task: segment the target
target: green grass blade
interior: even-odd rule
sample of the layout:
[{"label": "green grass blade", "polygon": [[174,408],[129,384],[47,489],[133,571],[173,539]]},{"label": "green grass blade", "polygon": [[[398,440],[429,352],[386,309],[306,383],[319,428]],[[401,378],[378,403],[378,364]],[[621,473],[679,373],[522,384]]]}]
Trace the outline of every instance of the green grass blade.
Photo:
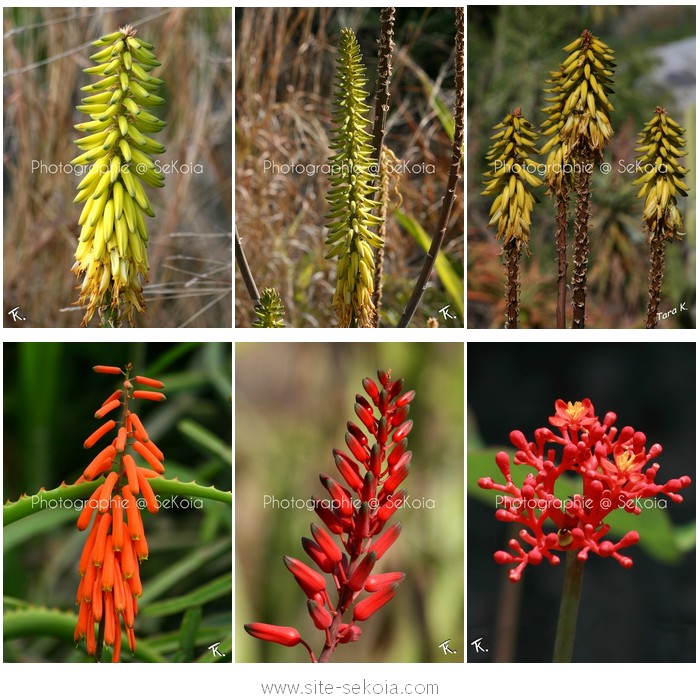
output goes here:
[{"label": "green grass blade", "polygon": [[218,578],[184,595],[166,600],[140,609],[140,614],[144,616],[163,616],[178,613],[191,607],[202,605],[230,593],[232,589],[232,574],[229,573]]},{"label": "green grass blade", "polygon": [[186,436],[192,442],[206,453],[214,455],[220,458],[228,465],[232,465],[232,449],[223,441],[211,432],[197,423],[188,419],[184,419],[178,423],[178,428],[182,434]]}]

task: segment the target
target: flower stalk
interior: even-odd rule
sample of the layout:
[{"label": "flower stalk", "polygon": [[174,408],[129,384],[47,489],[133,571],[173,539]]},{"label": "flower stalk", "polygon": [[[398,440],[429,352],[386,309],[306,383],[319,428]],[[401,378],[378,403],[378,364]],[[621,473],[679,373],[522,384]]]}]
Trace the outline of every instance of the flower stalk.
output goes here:
[{"label": "flower stalk", "polygon": [[568,551],[566,557],[565,577],[558,619],[553,658],[554,663],[571,663],[575,638],[578,613],[583,580],[584,566],[584,561],[579,560],[575,552]]}]

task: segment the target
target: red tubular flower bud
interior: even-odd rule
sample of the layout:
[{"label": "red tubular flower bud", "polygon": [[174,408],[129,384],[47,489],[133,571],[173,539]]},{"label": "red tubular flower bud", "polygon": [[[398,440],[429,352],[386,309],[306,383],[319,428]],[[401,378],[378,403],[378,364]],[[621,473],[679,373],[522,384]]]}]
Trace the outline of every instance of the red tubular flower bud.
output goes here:
[{"label": "red tubular flower bud", "polygon": [[401,407],[410,403],[414,399],[416,391],[412,390],[407,392],[398,398],[395,403],[397,407]]},{"label": "red tubular flower bud", "polygon": [[333,534],[339,534],[344,532],[343,523],[334,512],[322,503],[317,500],[314,507],[316,513]]},{"label": "red tubular flower bud", "polygon": [[377,376],[382,386],[386,389],[387,385],[391,382],[391,370],[387,371],[381,370],[377,370]]},{"label": "red tubular flower bud", "polygon": [[320,630],[324,630],[329,628],[333,620],[333,617],[326,607],[321,605],[314,600],[307,600],[307,606],[312,620],[316,628]]},{"label": "red tubular flower bud", "polygon": [[307,595],[308,598],[313,598],[314,594],[321,592],[326,589],[326,582],[323,576],[302,562],[289,556],[285,556],[284,561],[285,565],[294,576],[297,582]]},{"label": "red tubular flower bud", "polygon": [[411,431],[413,426],[413,420],[409,420],[404,422],[401,426],[394,431],[392,438],[395,443],[399,442],[405,438]]},{"label": "red tubular flower bud", "polygon": [[99,503],[99,498],[103,488],[104,484],[100,484],[86,501],[77,522],[77,528],[82,531],[86,529],[90,522],[93,513]]},{"label": "red tubular flower bud", "polygon": [[389,428],[389,424],[386,416],[382,416],[378,424],[377,431],[377,438],[379,445],[383,446],[387,443]]},{"label": "red tubular flower bud", "polygon": [[368,438],[359,426],[348,420],[347,424],[347,429],[357,440],[362,446],[366,446],[368,443]]},{"label": "red tubular flower bud", "polygon": [[407,439],[404,439],[397,443],[395,445],[389,454],[387,461],[389,468],[393,467],[399,460],[406,450],[408,443]]},{"label": "red tubular flower bud", "polygon": [[363,484],[362,493],[361,492],[362,501],[370,501],[375,498],[376,492],[376,478],[373,472],[370,471],[366,473]]},{"label": "red tubular flower bud", "polygon": [[114,551],[118,552],[122,549],[124,540],[123,533],[123,509],[121,496],[117,494],[113,497],[112,512],[113,521],[112,526],[112,543]]},{"label": "red tubular flower bud", "polygon": [[123,452],[126,446],[127,432],[125,427],[121,427],[118,432],[117,439],[115,445],[116,452]]},{"label": "red tubular flower bud", "polygon": [[369,534],[370,516],[370,508],[368,503],[363,501],[361,505],[357,516],[354,534],[357,539],[361,540],[367,538]]},{"label": "red tubular flower bud", "polygon": [[379,476],[381,469],[381,446],[378,444],[374,444],[371,450],[368,469],[372,473],[377,477]]},{"label": "red tubular flower bud", "polygon": [[410,406],[407,405],[400,408],[395,412],[391,418],[391,425],[394,427],[398,426],[407,419],[410,412]]},{"label": "red tubular flower bud", "polygon": [[398,466],[384,483],[383,492],[388,494],[392,494],[404,480],[408,475],[410,470],[407,462],[410,461],[411,453],[409,452],[403,457],[406,458],[406,462],[400,466]]},{"label": "red tubular flower bud", "polygon": [[307,554],[324,573],[333,573],[335,569],[335,564],[315,542],[306,537],[302,537],[302,545]]},{"label": "red tubular flower bud", "polygon": [[366,428],[372,432],[374,432],[375,428],[374,418],[372,412],[359,403],[355,403],[354,408],[356,414],[361,421],[366,427]]},{"label": "red tubular flower bud", "polygon": [[147,432],[144,427],[137,414],[130,412],[128,418],[132,425],[137,439],[143,443],[147,443],[150,439]]},{"label": "red tubular flower bud", "polygon": [[163,382],[157,380],[142,376],[137,376],[133,378],[134,382],[142,385],[149,386],[155,388],[162,388],[165,386]]},{"label": "red tubular flower bud", "polygon": [[334,458],[338,470],[350,488],[359,493],[363,485],[363,482],[359,475],[359,468],[356,467],[355,463],[338,450],[334,450]]},{"label": "red tubular flower bud", "polygon": [[138,495],[140,491],[140,487],[137,475],[137,466],[132,456],[128,454],[125,454],[122,459],[125,469],[128,481],[128,487],[132,494]]},{"label": "red tubular flower bud", "polygon": [[116,424],[114,420],[110,420],[98,428],[85,440],[84,445],[84,449],[90,449],[96,442],[113,428],[114,428]]},{"label": "red tubular flower bud", "polygon": [[371,595],[367,598],[356,604],[353,611],[354,620],[363,621],[370,617],[393,598],[398,588],[398,582],[381,590]]},{"label": "red tubular flower bud", "polygon": [[394,382],[387,388],[389,392],[389,397],[391,401],[400,394],[403,388],[404,380],[401,378]]},{"label": "red tubular flower bud", "polygon": [[384,588],[393,584],[400,584],[405,578],[405,573],[399,572],[393,572],[389,573],[374,575],[368,577],[363,588],[368,592],[376,592]]},{"label": "red tubular flower bud", "polygon": [[116,408],[121,405],[121,401],[118,399],[114,399],[103,406],[95,412],[94,417],[100,419]]},{"label": "red tubular flower bud", "polygon": [[146,477],[141,469],[137,467],[137,478],[140,489],[146,502],[147,509],[151,513],[156,513],[159,509],[159,505],[152,488]]},{"label": "red tubular flower bud", "polygon": [[261,640],[275,643],[289,647],[296,646],[301,640],[300,632],[292,627],[286,627],[262,623],[249,623],[244,625],[245,631],[250,635]]},{"label": "red tubular flower bud", "polygon": [[374,381],[370,378],[364,378],[362,382],[363,387],[370,398],[371,398],[375,405],[378,405],[379,397],[379,390],[377,386]]},{"label": "red tubular flower bud", "polygon": [[379,395],[379,399],[378,406],[380,412],[383,416],[387,414],[389,400],[388,398],[388,394],[386,390],[382,390]]},{"label": "red tubular flower bud", "polygon": [[362,406],[373,415],[373,410],[372,406],[366,398],[360,394],[356,394],[355,397],[356,402]]},{"label": "red tubular flower bud", "polygon": [[375,541],[372,544],[369,551],[375,553],[378,561],[382,557],[396,540],[400,534],[402,528],[401,523],[396,523],[388,529]]},{"label": "red tubular flower bud", "polygon": [[156,392],[140,390],[135,390],[132,395],[134,399],[144,399],[161,402],[166,400],[166,396],[160,392]]},{"label": "red tubular flower bud", "polygon": [[107,477],[100,490],[100,493],[98,497],[98,512],[103,514],[111,509],[111,503],[112,491],[116,483],[119,476],[117,472],[112,471]]},{"label": "red tubular flower bud", "polygon": [[150,440],[144,444],[160,462],[164,462],[164,455],[162,452],[153,441],[154,440]]},{"label": "red tubular flower bud", "polygon": [[92,561],[95,567],[101,567],[104,560],[107,534],[111,523],[111,515],[108,513],[102,516],[92,552]]},{"label": "red tubular flower bud", "polygon": [[359,442],[355,436],[348,432],[345,435],[345,441],[348,447],[356,459],[363,463],[367,463],[369,455],[367,449]]},{"label": "red tubular flower bud", "polygon": [[97,366],[93,366],[93,370],[97,373],[110,374],[121,374],[122,372],[121,368],[114,366],[95,365]]},{"label": "red tubular flower bud", "polygon": [[401,490],[383,504],[376,513],[375,518],[379,523],[383,523],[387,521],[402,504],[407,495],[406,490]]},{"label": "red tubular flower bud", "polygon": [[341,624],[338,629],[338,640],[341,644],[353,642],[357,641],[361,635],[362,631],[357,625]]},{"label": "red tubular flower bud", "polygon": [[81,576],[85,576],[89,565],[91,562],[91,554],[99,527],[99,522],[102,516],[98,515],[95,520],[85,543],[79,562],[79,572]]},{"label": "red tubular flower bud", "polygon": [[331,497],[336,504],[341,515],[348,516],[353,513],[352,499],[350,494],[336,481],[326,474],[320,474],[320,480],[325,489],[328,491]]},{"label": "red tubular flower bud", "polygon": [[369,552],[357,566],[348,581],[348,587],[353,591],[358,591],[362,589],[377,560],[375,552]]},{"label": "red tubular flower bud", "polygon": [[389,468],[389,473],[392,475],[406,467],[408,467],[412,458],[412,452],[408,451],[402,455],[402,456],[394,466]]},{"label": "red tubular flower bud", "polygon": [[342,552],[330,535],[322,528],[314,524],[311,524],[311,532],[313,537],[326,556],[335,564],[340,562],[342,558]]}]

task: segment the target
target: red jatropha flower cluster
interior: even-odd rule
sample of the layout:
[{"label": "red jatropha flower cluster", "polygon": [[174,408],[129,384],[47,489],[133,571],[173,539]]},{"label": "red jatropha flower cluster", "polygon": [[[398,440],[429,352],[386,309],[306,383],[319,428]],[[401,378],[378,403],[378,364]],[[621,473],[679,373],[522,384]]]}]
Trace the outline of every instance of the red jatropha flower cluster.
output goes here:
[{"label": "red jatropha flower cluster", "polygon": [[[113,648],[112,662],[119,662],[122,635],[120,616],[124,624],[130,649],[135,652],[136,642],[133,626],[142,589],[139,573],[139,563],[149,556],[142,520],[136,498],[140,494],[149,512],[156,513],[159,507],[149,480],[164,474],[163,454],[149,437],[138,416],[129,407],[130,399],[166,400],[161,392],[134,389],[134,384],[160,389],[164,386],[160,381],[140,376],[130,378],[131,365],[127,364],[124,371],[117,367],[99,365],[92,368],[98,373],[124,375],[123,386],[110,395],[95,414],[99,420],[121,407],[121,420],[110,419],[90,435],[83,444],[88,450],[113,429],[117,429],[116,437],[92,460],[76,483],[93,480],[106,475],[106,479],[95,490],[85,504],[77,522],[78,529],[86,530],[96,510],[95,517],[83,550],[79,565],[80,581],[76,598],[80,613],[74,635],[76,643],[86,638],[87,653],[100,661],[103,644]],[[129,449],[145,460],[150,469],[137,464]]]},{"label": "red jatropha flower cluster", "polygon": [[[645,469],[646,465],[663,451],[661,445],[655,444],[646,450],[646,435],[628,426],[619,431],[613,425],[617,418],[616,413],[608,412],[601,424],[589,399],[573,403],[556,400],[555,415],[548,420],[561,434],[556,436],[549,428],[536,429],[534,442],[529,442],[521,431],[510,432],[510,440],[517,450],[513,463],[531,466],[537,471],[526,476],[521,488],[512,479],[509,455],[504,451],[496,454],[496,462],[506,481],[505,485],[495,483],[491,478],[481,478],[479,487],[503,492],[496,514],[496,519],[526,526],[519,532],[520,540],[531,548],[526,552],[518,540],[511,539],[508,546],[515,552],[497,551],[493,557],[498,564],[517,564],[509,573],[511,582],[517,582],[528,564],[540,564],[545,557],[555,566],[561,560],[553,551],[578,551],[577,559],[584,561],[590,551],[602,557],[613,557],[625,568],[632,567],[632,560],[617,551],[638,542],[639,534],[631,530],[617,542],[603,539],[611,527],[603,521],[609,513],[620,508],[637,516],[641,511],[639,501],[662,493],[678,504],[684,499],[677,492],[691,483],[690,477],[686,476],[660,484],[653,483],[660,465],[655,463]],[[554,495],[555,481],[566,472],[579,475],[583,482],[582,493],[570,495],[564,502]],[[553,525],[557,532],[545,532],[545,527]],[[556,464],[557,452],[561,460]]]},{"label": "red jatropha flower cluster", "polygon": [[[408,474],[412,453],[407,450],[407,437],[414,423],[407,419],[415,391],[402,392],[403,380],[391,381],[391,371],[377,371],[381,388],[370,378],[363,379],[363,386],[371,402],[358,393],[354,409],[363,427],[348,421],[345,440],[351,456],[337,449],[333,451],[336,466],[348,488],[325,473],[319,476],[331,499],[315,500],[315,511],[328,529],[311,524],[312,539],[302,538],[302,545],[307,555],[323,574],[331,574],[337,594],[336,602],[332,602],[323,575],[299,560],[286,556],[283,561],[307,597],[308,611],[315,627],[324,632],[325,642],[317,661],[326,663],[339,644],[357,641],[362,629],[355,623],[365,621],[392,599],[406,574],[398,572],[375,574],[374,567],[401,533],[400,522],[385,529],[389,519],[406,499],[406,489],[396,491]],[[249,623],[244,628],[253,637],[287,646],[304,645],[314,663],[317,659],[296,628],[260,623]],[[353,605],[350,623],[342,621]],[[363,591],[370,594],[356,603]],[[331,533],[339,538],[340,547]]]}]

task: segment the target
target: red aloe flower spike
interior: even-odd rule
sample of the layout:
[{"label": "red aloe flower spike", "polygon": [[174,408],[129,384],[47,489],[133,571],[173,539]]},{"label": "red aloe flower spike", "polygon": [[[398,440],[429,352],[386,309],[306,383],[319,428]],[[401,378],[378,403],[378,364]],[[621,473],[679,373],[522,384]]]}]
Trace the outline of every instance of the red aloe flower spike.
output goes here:
[{"label": "red aloe flower spike", "polygon": [[[393,493],[408,475],[412,455],[407,449],[407,437],[414,423],[407,420],[408,405],[416,394],[412,391],[402,394],[403,381],[392,382],[390,372],[379,371],[378,376],[382,389],[367,377],[362,384],[380,414],[375,416],[374,409],[364,397],[357,395],[353,407],[363,426],[348,422],[345,440],[353,456],[333,450],[336,466],[350,489],[360,498],[354,501],[350,491],[326,474],[320,474],[321,483],[331,496],[332,504],[314,499],[314,509],[329,531],[315,525],[310,527],[314,540],[302,537],[302,546],[315,565],[324,573],[331,574],[338,600],[334,607],[323,576],[295,559],[285,556],[285,563],[308,598],[307,606],[314,625],[325,633],[325,644],[317,660],[326,663],[339,644],[356,641],[362,633],[358,625],[343,623],[343,616],[351,610],[354,620],[366,620],[393,597],[405,574],[397,573],[371,575],[377,563],[399,536],[402,527],[397,522],[379,537],[387,521],[406,499],[406,490]],[[253,636],[279,642],[278,627],[256,623],[245,628]],[[306,647],[312,661],[317,661],[301,637],[285,634],[280,638],[297,640]],[[363,589],[372,594],[358,604],[355,600]],[[346,554],[332,536],[337,535]],[[362,426],[371,434],[369,438]]]},{"label": "red aloe flower spike", "polygon": [[356,604],[353,611],[354,620],[358,621],[362,621],[366,620],[370,617],[393,598],[400,584],[396,583],[371,595],[367,598]]}]

